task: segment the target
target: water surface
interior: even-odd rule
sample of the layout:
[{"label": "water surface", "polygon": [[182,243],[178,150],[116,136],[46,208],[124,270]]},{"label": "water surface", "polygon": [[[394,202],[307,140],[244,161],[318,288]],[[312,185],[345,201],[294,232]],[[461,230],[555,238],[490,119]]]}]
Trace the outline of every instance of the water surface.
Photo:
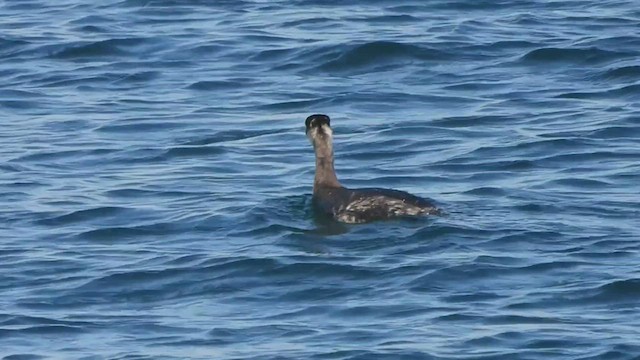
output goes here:
[{"label": "water surface", "polygon": [[[136,0],[92,2],[35,0],[0,3],[0,257],[0,359],[631,359],[640,355],[640,199],[638,192],[640,181],[640,11],[634,1],[357,1],[204,1]],[[304,135],[304,119],[311,113],[329,113],[336,136],[336,167],[343,184],[353,187],[390,187],[433,198],[447,211],[447,216],[346,227],[314,217],[310,205],[314,153]]]}]

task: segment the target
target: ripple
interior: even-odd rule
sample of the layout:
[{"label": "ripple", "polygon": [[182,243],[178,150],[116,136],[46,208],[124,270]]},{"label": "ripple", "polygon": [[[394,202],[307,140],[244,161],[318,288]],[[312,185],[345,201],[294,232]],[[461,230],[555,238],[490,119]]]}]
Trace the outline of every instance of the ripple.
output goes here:
[{"label": "ripple", "polygon": [[168,159],[180,157],[187,157],[204,156],[219,155],[225,153],[226,151],[223,147],[217,146],[182,146],[169,149],[164,154],[165,159]]},{"label": "ripple", "polygon": [[3,357],[3,360],[35,360],[46,359],[46,357],[42,355],[30,354],[11,354],[13,355],[8,355]]},{"label": "ripple", "polygon": [[189,141],[184,144],[186,146],[202,146],[220,143],[251,139],[261,136],[279,133],[277,130],[254,130],[232,129],[234,130],[221,131],[209,136],[197,138]]},{"label": "ripple", "polygon": [[19,100],[25,98],[36,98],[44,96],[42,93],[31,91],[18,90],[4,89],[0,89],[0,98],[5,99]]},{"label": "ripple", "polygon": [[[168,299],[183,298],[187,296],[199,296],[207,294],[235,293],[242,292],[246,286],[255,286],[259,283],[258,276],[266,271],[277,269],[280,264],[270,259],[224,259],[213,265],[202,264],[196,267],[177,267],[158,270],[143,270],[122,272],[99,277],[79,286],[66,294],[61,294],[55,299],[55,303],[60,306],[71,306],[89,304],[101,304],[109,302],[124,296],[132,302],[162,301]],[[166,287],[174,288],[169,292],[163,292]],[[232,278],[237,281],[226,280]]]},{"label": "ripple", "polygon": [[57,59],[67,59],[71,60],[76,59],[87,59],[101,57],[120,56],[134,53],[135,49],[150,43],[153,40],[149,38],[122,38],[118,39],[111,39],[88,43],[82,44],[76,44],[66,47],[51,54],[51,57]]},{"label": "ripple", "polygon": [[188,89],[199,90],[216,90],[233,89],[237,89],[239,85],[236,81],[225,81],[219,80],[217,81],[199,81],[192,84],[187,87]]},{"label": "ripple", "polygon": [[57,325],[69,327],[80,327],[90,325],[90,322],[71,321],[67,321],[57,320],[49,318],[44,317],[26,316],[18,315],[0,314],[0,326],[17,326],[40,325]]},{"label": "ripple", "polygon": [[601,74],[601,77],[605,79],[630,79],[634,80],[636,79],[640,79],[640,66],[634,65],[632,66],[624,66],[607,70]]},{"label": "ripple", "polygon": [[447,53],[437,50],[419,46],[394,42],[380,41],[376,41],[354,46],[344,52],[336,59],[324,63],[318,67],[324,71],[346,71],[362,69],[396,62],[413,60],[428,61],[443,60],[451,57]]},{"label": "ripple", "polygon": [[206,192],[192,191],[168,191],[152,190],[132,188],[121,188],[119,189],[109,190],[105,192],[106,195],[112,197],[128,199],[131,198],[167,198],[165,197],[174,198],[180,198],[197,195],[197,196],[201,196],[206,194]]},{"label": "ripple", "polygon": [[481,188],[472,189],[465,192],[467,194],[473,195],[488,196],[503,196],[507,194],[508,193],[504,190],[499,188],[487,187],[479,187]]},{"label": "ripple", "polygon": [[559,179],[548,182],[545,184],[552,185],[557,185],[571,187],[580,188],[584,189],[585,188],[590,188],[594,189],[603,188],[609,188],[612,184],[608,182],[599,180],[579,178],[562,178],[564,179]]},{"label": "ripple", "polygon": [[83,328],[67,326],[59,325],[50,325],[48,326],[35,326],[18,329],[8,330],[4,329],[0,329],[0,334],[7,336],[32,335],[38,335],[42,336],[53,335],[78,334],[85,332]]},{"label": "ripple", "polygon": [[27,50],[31,44],[30,42],[16,39],[11,39],[3,37],[0,37],[0,58],[9,58]]},{"label": "ripple", "polygon": [[146,83],[158,78],[162,74],[158,71],[135,71],[137,72],[128,73],[112,82],[118,84],[125,83],[129,84],[138,83]]},{"label": "ripple", "polygon": [[631,126],[609,126],[601,129],[593,130],[589,135],[590,138],[601,139],[614,139],[633,138],[637,138],[637,127]]},{"label": "ripple", "polygon": [[62,226],[70,224],[108,217],[114,217],[122,215],[130,210],[128,208],[118,207],[97,207],[99,208],[88,209],[75,211],[67,214],[50,218],[40,220],[39,223],[43,225],[56,226]]},{"label": "ripple", "polygon": [[557,95],[558,98],[581,99],[588,99],[627,98],[637,98],[640,89],[640,85],[629,85],[618,88],[611,89],[603,91],[585,92],[574,92]]},{"label": "ripple", "polygon": [[127,124],[110,124],[101,126],[94,130],[101,132],[126,133],[137,133],[141,131],[149,132],[154,131],[160,132],[169,129],[178,129],[186,126],[184,123],[169,121],[164,121],[158,122],[155,121],[151,122],[143,122]]},{"label": "ripple", "polygon": [[629,52],[620,52],[601,49],[596,47],[588,48],[559,48],[550,47],[532,50],[523,56],[522,60],[526,62],[537,63],[555,63],[559,62],[570,63],[582,63],[591,64],[607,62],[628,57],[634,56],[634,54]]},{"label": "ripple", "polygon": [[598,287],[592,291],[596,292],[588,298],[590,301],[594,301],[598,303],[627,303],[633,307],[637,307],[634,301],[640,294],[640,279],[634,278],[630,279],[613,281]]}]

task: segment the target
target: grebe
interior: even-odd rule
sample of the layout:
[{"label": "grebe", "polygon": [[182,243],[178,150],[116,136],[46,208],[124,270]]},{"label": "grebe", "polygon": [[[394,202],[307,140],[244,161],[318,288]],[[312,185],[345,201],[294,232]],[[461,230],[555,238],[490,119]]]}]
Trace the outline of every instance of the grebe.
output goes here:
[{"label": "grebe", "polygon": [[348,189],[340,184],[335,173],[333,151],[333,134],[330,124],[330,119],[327,115],[315,114],[308,117],[305,123],[307,136],[315,149],[316,167],[313,190],[313,198],[315,206],[338,221],[346,223],[362,223],[371,221],[401,217],[440,214],[438,208],[428,200],[399,190],[374,188]]}]

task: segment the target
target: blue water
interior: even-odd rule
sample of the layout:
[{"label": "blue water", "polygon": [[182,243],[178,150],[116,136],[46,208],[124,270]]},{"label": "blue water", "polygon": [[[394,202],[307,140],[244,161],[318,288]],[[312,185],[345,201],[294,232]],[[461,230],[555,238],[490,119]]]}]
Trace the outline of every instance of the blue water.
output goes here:
[{"label": "blue water", "polygon": [[[638,359],[640,352],[640,10],[636,1],[476,1],[276,1],[118,0],[100,1],[6,0],[0,8],[0,359]],[[338,174],[345,186],[396,188],[435,199],[447,214],[441,217],[345,226],[314,216],[310,203],[314,168],[312,149],[304,135],[304,119],[314,112],[332,116]]]}]

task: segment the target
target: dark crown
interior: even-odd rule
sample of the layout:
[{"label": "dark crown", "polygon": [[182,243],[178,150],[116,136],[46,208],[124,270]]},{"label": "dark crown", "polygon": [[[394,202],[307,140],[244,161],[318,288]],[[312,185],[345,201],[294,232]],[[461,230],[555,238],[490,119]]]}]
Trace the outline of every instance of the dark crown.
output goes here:
[{"label": "dark crown", "polygon": [[306,129],[308,129],[311,127],[318,127],[322,125],[322,124],[326,124],[330,126],[330,120],[329,116],[322,114],[315,114],[308,117],[307,118],[305,122]]}]

